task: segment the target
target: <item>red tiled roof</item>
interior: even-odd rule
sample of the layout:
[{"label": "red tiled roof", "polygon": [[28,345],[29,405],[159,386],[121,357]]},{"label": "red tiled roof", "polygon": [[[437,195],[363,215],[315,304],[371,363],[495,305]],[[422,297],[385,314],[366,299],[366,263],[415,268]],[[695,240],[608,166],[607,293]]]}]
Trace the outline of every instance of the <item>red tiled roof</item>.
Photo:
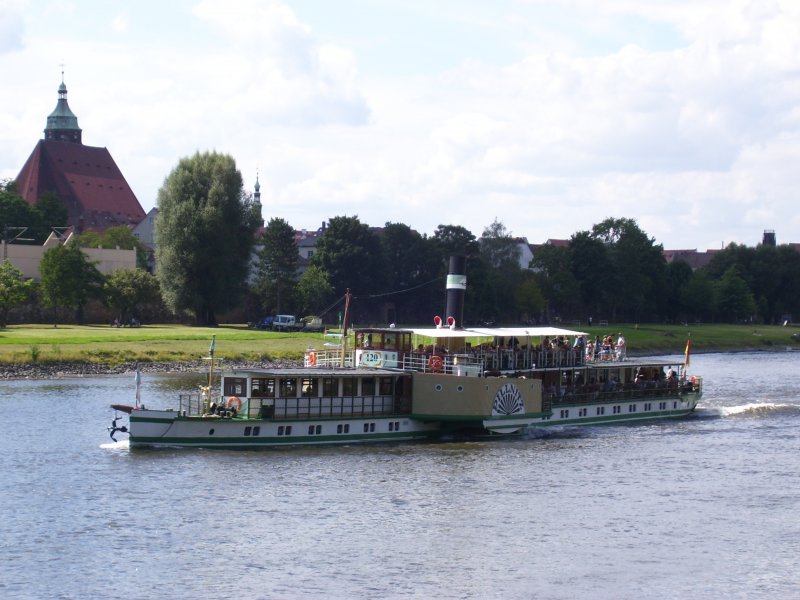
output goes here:
[{"label": "red tiled roof", "polygon": [[69,224],[81,230],[91,229],[102,232],[109,227],[122,225],[127,226],[138,224],[145,216],[145,212],[107,149],[82,145],[78,143],[53,140],[40,140],[20,172],[16,181],[20,195],[31,205],[47,192],[53,192],[67,208]]}]

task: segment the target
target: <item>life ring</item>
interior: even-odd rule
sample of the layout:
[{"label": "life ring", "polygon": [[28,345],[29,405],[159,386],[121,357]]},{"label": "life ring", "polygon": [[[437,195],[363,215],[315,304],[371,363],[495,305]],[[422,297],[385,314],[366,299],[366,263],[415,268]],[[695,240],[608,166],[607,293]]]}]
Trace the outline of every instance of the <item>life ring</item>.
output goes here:
[{"label": "life ring", "polygon": [[431,371],[437,373],[442,371],[444,363],[442,357],[438,355],[432,355],[429,360],[428,366]]},{"label": "life ring", "polygon": [[242,402],[240,398],[236,396],[230,396],[227,401],[227,408],[231,408],[235,406],[235,410],[238,412],[242,409]]},{"label": "life ring", "polygon": [[317,360],[315,352],[310,352],[308,355],[308,362],[309,366],[315,366],[317,362]]}]

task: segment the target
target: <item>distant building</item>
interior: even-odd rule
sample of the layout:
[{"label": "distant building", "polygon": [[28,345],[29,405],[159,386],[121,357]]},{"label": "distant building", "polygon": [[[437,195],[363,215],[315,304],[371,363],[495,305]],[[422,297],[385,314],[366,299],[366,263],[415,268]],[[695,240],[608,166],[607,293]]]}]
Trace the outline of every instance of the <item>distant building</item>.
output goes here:
[{"label": "distant building", "polygon": [[107,149],[83,145],[82,134],[77,118],[67,103],[67,89],[62,76],[62,82],[58,90],[58,105],[48,117],[43,139],[38,142],[16,179],[18,193],[32,206],[46,193],[52,193],[62,202],[68,213],[68,224],[79,233],[90,229],[100,233],[113,226],[134,227],[146,216],[142,207]]}]

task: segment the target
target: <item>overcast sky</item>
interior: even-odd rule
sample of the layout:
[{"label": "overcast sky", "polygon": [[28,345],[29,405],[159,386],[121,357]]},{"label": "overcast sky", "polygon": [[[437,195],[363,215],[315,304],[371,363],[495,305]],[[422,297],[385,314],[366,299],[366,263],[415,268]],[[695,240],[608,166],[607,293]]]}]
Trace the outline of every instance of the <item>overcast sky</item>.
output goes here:
[{"label": "overcast sky", "polygon": [[796,0],[393,0],[184,0],[123,2],[94,0],[0,0],[0,55],[3,84],[0,99],[0,178],[15,178],[42,133],[49,113],[55,108],[63,63],[70,107],[78,118],[85,145],[107,146],[145,210],[155,206],[158,189],[180,158],[211,149],[232,154],[250,191],[259,173],[264,218],[282,217],[297,229],[315,229],[332,216],[355,215],[371,226],[398,221],[431,235],[439,224],[463,225],[477,236],[497,217],[511,234],[538,243],[588,229],[608,217],[631,217],[664,248],[718,248],[733,242],[756,245],[765,229],[775,230],[778,243],[800,242],[800,215],[796,201],[800,180],[800,3]]}]

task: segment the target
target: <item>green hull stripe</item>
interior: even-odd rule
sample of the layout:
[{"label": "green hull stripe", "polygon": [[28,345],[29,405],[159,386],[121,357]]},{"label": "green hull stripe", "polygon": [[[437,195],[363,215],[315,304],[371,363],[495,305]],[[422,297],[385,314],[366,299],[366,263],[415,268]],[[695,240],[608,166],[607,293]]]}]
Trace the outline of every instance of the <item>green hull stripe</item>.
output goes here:
[{"label": "green hull stripe", "polygon": [[131,446],[142,445],[192,445],[208,447],[213,446],[238,446],[242,447],[263,446],[324,444],[341,443],[395,441],[423,439],[435,436],[439,434],[438,430],[426,431],[367,434],[355,434],[302,436],[297,435],[274,437],[253,436],[249,437],[156,437],[130,436],[130,442]]}]

